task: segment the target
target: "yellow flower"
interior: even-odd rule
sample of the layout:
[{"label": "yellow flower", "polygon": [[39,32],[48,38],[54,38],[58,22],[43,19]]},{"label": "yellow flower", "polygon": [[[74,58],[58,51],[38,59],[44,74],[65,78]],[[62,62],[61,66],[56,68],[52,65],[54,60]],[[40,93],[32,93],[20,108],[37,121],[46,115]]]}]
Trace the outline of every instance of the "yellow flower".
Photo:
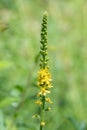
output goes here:
[{"label": "yellow flower", "polygon": [[48,93],[49,93],[51,92],[44,87],[41,87],[41,94],[45,95],[44,96]]},{"label": "yellow flower", "polygon": [[41,126],[45,126],[45,122],[43,121],[41,121]]},{"label": "yellow flower", "polygon": [[38,105],[41,105],[43,103],[39,100],[38,99],[35,103]]},{"label": "yellow flower", "polygon": [[39,97],[42,95],[46,96],[47,93],[49,93],[51,92],[44,87],[41,87],[41,89],[39,93],[36,95]]},{"label": "yellow flower", "polygon": [[51,110],[50,106],[48,109],[49,110]]},{"label": "yellow flower", "polygon": [[45,111],[50,111],[51,109],[49,106],[46,110],[45,108]]},{"label": "yellow flower", "polygon": [[52,79],[51,80],[51,75],[48,70],[47,68],[43,69],[40,69],[39,73],[38,71],[39,75],[38,82],[39,80],[38,85],[41,86],[45,86],[47,88],[51,88],[52,87],[51,83]]},{"label": "yellow flower", "polygon": [[47,101],[45,102],[52,103],[51,99],[49,97],[44,99]]}]

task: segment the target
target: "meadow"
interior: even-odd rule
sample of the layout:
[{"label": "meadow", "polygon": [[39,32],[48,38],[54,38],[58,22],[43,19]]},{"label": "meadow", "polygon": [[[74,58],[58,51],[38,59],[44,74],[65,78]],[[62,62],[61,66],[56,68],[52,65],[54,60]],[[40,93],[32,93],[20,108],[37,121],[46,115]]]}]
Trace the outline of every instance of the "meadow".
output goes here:
[{"label": "meadow", "polygon": [[39,68],[39,62],[40,40],[40,36],[42,15],[45,10],[48,12],[48,48],[49,62],[50,70],[52,74],[52,81],[53,87],[50,96],[53,102],[51,105],[52,109],[49,113],[46,113],[45,119],[47,123],[44,127],[45,130],[87,130],[87,1],[85,0],[0,0],[0,130],[39,130],[39,124],[37,118],[36,120],[32,118],[32,115],[40,111],[38,106],[35,105],[36,93],[38,92],[37,81],[37,75]]}]

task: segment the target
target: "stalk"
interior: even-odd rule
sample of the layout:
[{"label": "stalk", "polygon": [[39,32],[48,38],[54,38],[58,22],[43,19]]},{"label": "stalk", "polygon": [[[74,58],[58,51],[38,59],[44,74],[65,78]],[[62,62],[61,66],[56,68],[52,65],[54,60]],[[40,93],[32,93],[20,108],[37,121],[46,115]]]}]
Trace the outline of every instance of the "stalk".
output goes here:
[{"label": "stalk", "polygon": [[40,128],[40,130],[44,129],[43,128],[43,125],[41,125],[41,122],[45,121],[44,120],[45,108],[45,97],[42,98],[43,101],[42,102],[41,115]]}]

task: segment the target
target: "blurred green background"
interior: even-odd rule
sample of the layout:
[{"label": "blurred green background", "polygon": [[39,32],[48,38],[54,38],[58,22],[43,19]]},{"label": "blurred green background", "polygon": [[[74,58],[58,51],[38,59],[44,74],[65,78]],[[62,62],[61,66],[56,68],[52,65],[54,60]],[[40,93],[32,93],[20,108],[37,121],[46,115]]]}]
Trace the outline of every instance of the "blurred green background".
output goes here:
[{"label": "blurred green background", "polygon": [[32,119],[32,115],[40,111],[38,107],[35,104],[35,96],[38,90],[37,85],[37,74],[39,67],[39,62],[38,58],[40,42],[40,36],[41,22],[43,11],[47,10],[49,15],[48,20],[48,38],[49,54],[50,62],[49,60],[50,69],[52,73],[53,81],[53,86],[50,96],[53,101],[52,107],[52,111],[46,114],[46,119],[47,125],[45,126],[45,130],[87,130],[87,35],[87,0],[0,0],[0,130],[39,130],[39,121]]}]

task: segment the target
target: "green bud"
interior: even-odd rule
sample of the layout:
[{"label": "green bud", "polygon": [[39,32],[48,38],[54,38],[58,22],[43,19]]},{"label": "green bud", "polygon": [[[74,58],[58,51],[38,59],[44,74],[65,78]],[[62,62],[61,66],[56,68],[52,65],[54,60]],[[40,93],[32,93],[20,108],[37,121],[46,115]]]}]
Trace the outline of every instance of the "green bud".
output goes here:
[{"label": "green bud", "polygon": [[50,111],[52,109],[49,107],[44,110],[46,111]]},{"label": "green bud", "polygon": [[40,51],[41,56],[40,60],[41,64],[40,62],[40,67],[44,68],[48,66],[47,63],[48,62],[47,57],[48,52],[47,49],[47,41],[48,43],[47,36],[47,16],[48,16],[46,11],[43,15],[42,23],[41,32],[41,39],[40,44],[41,42]]}]

